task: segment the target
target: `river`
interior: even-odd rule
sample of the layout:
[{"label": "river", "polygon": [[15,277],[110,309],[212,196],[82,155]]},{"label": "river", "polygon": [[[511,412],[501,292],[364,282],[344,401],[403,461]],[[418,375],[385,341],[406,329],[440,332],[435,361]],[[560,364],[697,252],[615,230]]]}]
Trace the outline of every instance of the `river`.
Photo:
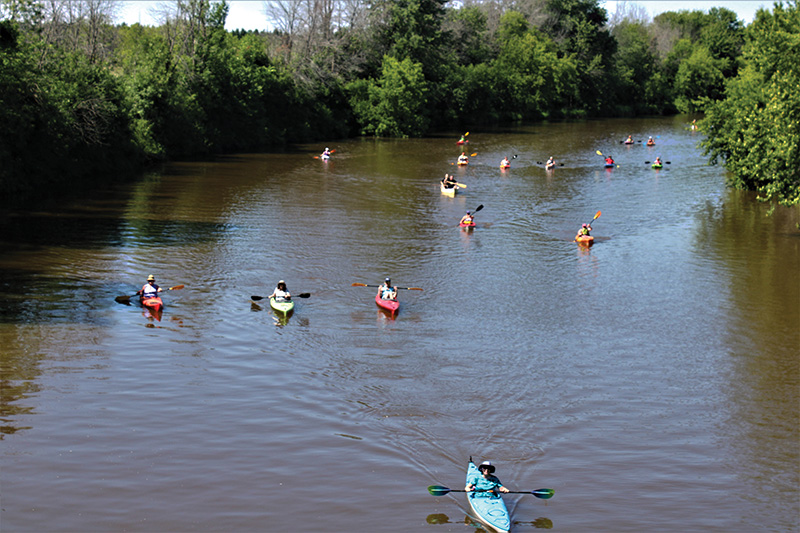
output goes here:
[{"label": "river", "polygon": [[[174,163],[131,184],[111,186],[55,208],[7,212],[0,217],[0,283],[2,531],[135,531],[472,532],[477,528],[463,494],[432,497],[425,487],[436,484],[463,490],[467,459],[493,461],[499,478],[512,490],[555,489],[550,501],[519,493],[506,497],[515,531],[800,531],[800,230],[800,209],[769,210],[751,194],[726,189],[723,168],[708,166],[685,116],[528,125],[468,133],[469,166],[456,167],[458,131],[420,139],[331,141],[332,160],[316,159],[325,145],[298,146],[281,153],[231,155],[204,162]],[[114,298],[134,294],[151,272],[163,289],[164,310],[160,317]],[[277,316],[263,299],[281,278],[293,293],[308,292],[289,317]],[[372,287],[388,276],[402,289],[396,316],[377,309]],[[451,199],[439,193],[438,181],[447,171],[467,186]],[[594,247],[576,246],[574,232],[600,212],[593,222]],[[458,228],[460,216],[481,206],[473,232]],[[655,137],[656,147],[620,144],[629,133],[637,141]],[[613,156],[618,166],[606,170],[599,152]],[[541,165],[551,155],[562,165],[548,172]],[[659,154],[667,163],[658,171],[646,164]],[[512,159],[509,171],[497,168],[504,155]]]}]

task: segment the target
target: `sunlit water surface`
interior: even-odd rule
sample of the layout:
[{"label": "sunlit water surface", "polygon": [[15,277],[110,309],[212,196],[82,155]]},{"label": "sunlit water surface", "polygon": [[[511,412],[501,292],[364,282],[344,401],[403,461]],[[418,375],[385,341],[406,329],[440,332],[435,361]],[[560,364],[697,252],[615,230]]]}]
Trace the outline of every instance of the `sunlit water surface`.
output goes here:
[{"label": "sunlit water surface", "polygon": [[[778,209],[770,218],[752,195],[725,189],[723,169],[706,165],[685,117],[526,126],[491,132],[470,131],[468,167],[455,167],[459,131],[419,140],[348,140],[330,143],[335,155],[327,164],[316,158],[323,145],[302,146],[288,153],[229,156],[210,162],[172,164],[132,185],[98,193],[57,209],[8,213],[0,219],[0,290],[2,509],[3,531],[148,531],[471,532],[475,529],[463,493],[434,498],[425,489],[434,483],[462,489],[467,459],[493,460],[500,478],[511,490],[556,489],[551,501],[520,494],[506,497],[516,531],[796,531],[800,528],[799,451],[800,239],[798,210]],[[159,318],[114,297],[134,294],[151,272],[163,288],[184,284],[184,289],[164,292],[165,310]],[[424,291],[400,291],[401,307],[395,318],[376,308],[373,288],[351,287],[353,283],[378,284],[388,275],[399,287],[420,287]],[[295,293],[309,292],[287,319],[250,295],[268,295],[279,278]],[[467,186],[451,199],[440,194],[437,182],[448,171]],[[571,239],[597,212],[592,249],[578,247]],[[459,217],[481,205],[474,232],[459,230]],[[626,135],[656,137],[657,147],[620,145]],[[597,152],[612,155],[620,166],[606,170]],[[547,173],[540,163],[552,155],[563,165]],[[645,163],[659,154],[668,163],[658,172]],[[510,171],[497,168],[503,156],[513,158]]]}]

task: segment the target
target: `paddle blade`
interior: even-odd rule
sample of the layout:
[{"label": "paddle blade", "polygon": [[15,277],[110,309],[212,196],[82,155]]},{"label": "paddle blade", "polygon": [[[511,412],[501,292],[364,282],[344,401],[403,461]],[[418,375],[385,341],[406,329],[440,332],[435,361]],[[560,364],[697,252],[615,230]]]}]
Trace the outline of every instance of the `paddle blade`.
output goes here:
[{"label": "paddle blade", "polygon": [[466,188],[468,187],[464,184],[460,183],[456,183],[457,186],[461,188]]},{"label": "paddle blade", "polygon": [[466,132],[464,136],[465,136],[465,137],[469,135],[470,132]]},{"label": "paddle blade", "polygon": [[367,287],[368,285],[363,283],[359,283],[355,282],[357,283],[353,283],[350,285],[354,287],[356,286],[363,287]]},{"label": "paddle blade", "polygon": [[531,492],[535,497],[542,499],[549,499],[553,497],[554,493],[554,489],[539,489]]},{"label": "paddle blade", "polygon": [[484,205],[482,204],[481,204],[472,212],[475,213],[483,209]]},{"label": "paddle blade", "polygon": [[597,154],[601,156],[603,156],[602,152],[598,150],[597,149],[596,154]]},{"label": "paddle blade", "polygon": [[434,496],[442,496],[448,494],[450,491],[450,489],[444,486],[434,485],[430,485],[427,490],[430,494]]},{"label": "paddle blade", "polygon": [[470,157],[474,157],[477,156],[477,153],[474,153],[470,155]]},{"label": "paddle blade", "polygon": [[309,293],[299,293],[301,294],[295,295],[295,297],[300,298],[309,298],[311,294]]},{"label": "paddle blade", "polygon": [[599,210],[596,214],[593,219],[594,220],[600,217],[601,215],[601,211]]},{"label": "paddle blade", "polygon": [[115,297],[115,301],[118,303],[127,303],[130,301],[131,297],[132,296],[125,295],[123,296],[119,296]]},{"label": "paddle blade", "polygon": [[167,290],[179,290],[184,288],[186,286],[182,284],[181,285],[173,286],[175,287],[171,287]]},{"label": "paddle blade", "polygon": [[251,295],[251,299],[255,301],[259,301],[264,299],[264,297],[262,296],[253,295],[252,297]]}]

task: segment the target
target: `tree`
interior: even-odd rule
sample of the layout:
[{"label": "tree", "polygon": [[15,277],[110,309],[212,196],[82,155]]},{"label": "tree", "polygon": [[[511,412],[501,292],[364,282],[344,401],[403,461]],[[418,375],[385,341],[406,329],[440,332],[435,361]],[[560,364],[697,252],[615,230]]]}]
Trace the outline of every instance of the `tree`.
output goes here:
[{"label": "tree", "polygon": [[368,135],[405,137],[422,135],[427,129],[428,124],[426,95],[428,91],[422,70],[422,65],[407,58],[400,61],[388,55],[384,57],[382,74],[379,80],[359,80],[349,85],[348,89],[351,95],[350,101],[362,133]]},{"label": "tree", "polygon": [[758,190],[760,199],[788,206],[800,204],[800,92],[796,91],[800,83],[800,67],[796,64],[800,53],[800,12],[796,1],[784,6],[781,2],[774,4],[774,11],[759,10],[754,21],[746,30],[746,43],[743,54],[745,67],[727,86],[725,99],[709,107],[706,117],[702,124],[708,135],[703,145],[713,164],[721,160],[732,175],[728,183],[735,188]]}]

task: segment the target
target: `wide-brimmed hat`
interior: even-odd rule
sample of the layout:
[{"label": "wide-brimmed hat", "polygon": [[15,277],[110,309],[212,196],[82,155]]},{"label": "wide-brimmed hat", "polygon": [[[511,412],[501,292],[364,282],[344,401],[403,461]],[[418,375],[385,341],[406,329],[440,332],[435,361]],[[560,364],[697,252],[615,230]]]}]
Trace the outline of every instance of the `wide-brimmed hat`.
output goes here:
[{"label": "wide-brimmed hat", "polygon": [[479,465],[478,469],[481,470],[485,469],[489,470],[490,474],[495,472],[495,468],[491,463],[490,461],[484,461]]},{"label": "wide-brimmed hat", "polygon": [[155,279],[154,275],[150,274],[152,275],[148,275],[147,280],[148,281],[154,281]]}]

